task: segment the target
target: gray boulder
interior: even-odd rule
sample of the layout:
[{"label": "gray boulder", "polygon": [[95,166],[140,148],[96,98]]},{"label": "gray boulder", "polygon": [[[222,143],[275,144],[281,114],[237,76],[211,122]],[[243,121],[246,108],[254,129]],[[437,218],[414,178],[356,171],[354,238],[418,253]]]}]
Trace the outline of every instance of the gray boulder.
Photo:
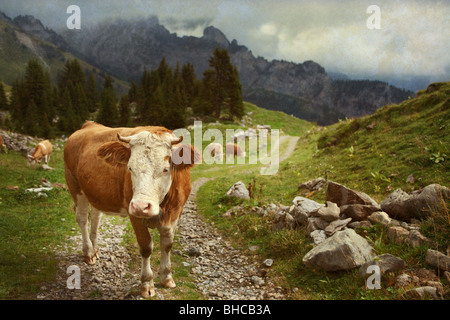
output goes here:
[{"label": "gray boulder", "polygon": [[311,238],[312,238],[315,245],[317,245],[324,241],[327,237],[325,231],[323,230],[314,230],[314,231],[310,233]]},{"label": "gray boulder", "polygon": [[438,268],[443,271],[450,271],[450,257],[436,250],[428,249],[426,253],[425,262],[434,267]]},{"label": "gray boulder", "polygon": [[442,299],[438,296],[436,288],[431,286],[423,286],[425,287],[420,287],[409,290],[405,292],[405,295],[413,299],[422,299],[433,298],[434,300],[438,300]]},{"label": "gray boulder", "polygon": [[318,191],[322,189],[326,184],[327,182],[324,178],[320,177],[319,178],[308,181],[299,185],[298,188],[299,189],[306,189],[310,191]]},{"label": "gray boulder", "polygon": [[344,219],[340,220],[340,219],[333,221],[324,229],[326,233],[327,236],[330,236],[341,230],[345,228],[349,222],[353,219],[350,218],[346,218],[348,219]]},{"label": "gray boulder", "polygon": [[249,193],[244,183],[240,181],[236,183],[227,191],[226,195],[233,197],[235,197],[245,199],[250,199]]},{"label": "gray boulder", "polygon": [[346,230],[336,232],[333,236],[325,240],[311,250],[303,257],[303,261],[307,266],[328,271],[349,270],[360,266],[373,259],[374,255],[373,250],[367,240],[360,236],[352,229],[344,229]]},{"label": "gray boulder", "polygon": [[338,219],[340,214],[340,210],[338,206],[335,203],[327,201],[326,204],[328,206],[319,208],[317,211],[313,212],[312,211],[312,215],[317,216],[328,222],[330,222]]},{"label": "gray boulder", "polygon": [[374,257],[376,258],[364,264],[359,270],[359,275],[364,278],[367,276],[367,268],[372,265],[379,265],[381,273],[392,272],[400,271],[406,267],[406,264],[404,260],[398,257],[394,256],[390,254],[385,254]]},{"label": "gray boulder", "polygon": [[298,196],[294,198],[292,202],[293,204],[290,209],[289,212],[295,220],[297,227],[304,227],[308,225],[308,220],[313,212],[315,212],[319,209],[325,205],[317,203],[317,202],[307,198]]},{"label": "gray boulder", "polygon": [[406,229],[400,226],[391,226],[387,231],[387,237],[388,241],[394,243],[399,244],[403,243],[408,236],[410,232]]},{"label": "gray boulder", "polygon": [[391,219],[392,220],[387,213],[380,211],[379,211],[371,214],[368,218],[369,221],[374,224],[379,223],[385,226],[386,226],[391,223]]},{"label": "gray boulder", "polygon": [[380,208],[376,206],[370,205],[355,204],[352,204],[348,205],[344,205],[340,207],[340,215],[351,217],[353,221],[362,221],[366,219],[372,213],[380,210]]},{"label": "gray boulder", "polygon": [[450,189],[444,186],[437,184],[431,184],[420,190],[414,191],[410,193],[406,193],[401,189],[397,189],[391,193],[388,197],[387,196],[381,204],[382,210],[388,213],[390,217],[404,221],[408,221],[413,218],[421,219],[430,216],[433,212],[437,212],[443,209],[444,203],[450,199]]},{"label": "gray boulder", "polygon": [[285,211],[280,211],[276,213],[275,214],[272,224],[272,228],[271,226],[272,231],[278,231],[284,229],[290,229],[294,228],[295,219],[287,212]]},{"label": "gray boulder", "polygon": [[325,205],[321,204],[320,204],[313,200],[304,197],[298,196],[294,198],[292,202],[296,209],[297,210],[306,214],[309,215],[313,212],[317,211],[317,210]]},{"label": "gray boulder", "polygon": [[326,196],[326,201],[334,202],[340,207],[344,205],[356,204],[369,205],[380,208],[379,204],[369,196],[365,193],[352,190],[342,185],[332,181],[328,181],[328,184]]}]

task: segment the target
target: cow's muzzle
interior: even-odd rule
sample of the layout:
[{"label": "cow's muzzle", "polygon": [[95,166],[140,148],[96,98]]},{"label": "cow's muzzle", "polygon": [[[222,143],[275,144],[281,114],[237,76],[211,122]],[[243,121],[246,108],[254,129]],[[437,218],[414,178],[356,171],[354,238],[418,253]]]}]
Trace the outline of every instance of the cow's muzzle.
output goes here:
[{"label": "cow's muzzle", "polygon": [[150,218],[159,215],[159,206],[155,206],[150,202],[144,201],[140,201],[132,200],[130,203],[129,211],[131,215],[138,217],[145,218]]}]

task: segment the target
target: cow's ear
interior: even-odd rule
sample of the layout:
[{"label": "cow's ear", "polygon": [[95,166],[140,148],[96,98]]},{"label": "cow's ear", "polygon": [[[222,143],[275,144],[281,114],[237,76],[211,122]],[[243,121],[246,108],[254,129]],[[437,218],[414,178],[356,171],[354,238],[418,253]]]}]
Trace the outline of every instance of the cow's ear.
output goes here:
[{"label": "cow's ear", "polygon": [[194,146],[186,144],[187,145],[182,145],[172,151],[172,163],[176,166],[185,166],[192,167],[196,164],[200,163],[202,158],[200,153]]},{"label": "cow's ear", "polygon": [[113,165],[127,165],[131,154],[130,148],[126,146],[121,143],[116,141],[117,142],[108,142],[104,144],[98,149],[97,154],[100,158],[104,159],[108,164]]}]

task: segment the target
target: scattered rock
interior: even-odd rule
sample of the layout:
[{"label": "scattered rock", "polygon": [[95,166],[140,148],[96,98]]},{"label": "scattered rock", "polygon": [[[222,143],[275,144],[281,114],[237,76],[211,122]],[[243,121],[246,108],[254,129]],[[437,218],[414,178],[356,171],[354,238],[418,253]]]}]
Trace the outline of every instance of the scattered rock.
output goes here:
[{"label": "scattered rock", "polygon": [[417,247],[423,245],[428,245],[432,244],[431,240],[422,235],[418,230],[411,230],[405,240],[405,243],[413,247]]},{"label": "scattered rock", "polygon": [[354,204],[371,205],[379,208],[379,204],[369,196],[364,193],[352,190],[344,186],[332,181],[328,181],[328,184],[326,196],[326,201],[334,202],[340,207],[344,205]]},{"label": "scattered rock", "polygon": [[338,231],[344,229],[347,225],[352,219],[353,218],[349,218],[341,220],[336,220],[330,223],[325,229],[326,235],[329,236],[333,235],[334,234]]},{"label": "scattered rock", "polygon": [[426,253],[425,261],[430,265],[443,271],[445,271],[449,272],[450,270],[450,257],[436,250],[430,249],[428,249]]},{"label": "scattered rock", "polygon": [[413,174],[412,174],[408,175],[408,176],[406,180],[407,183],[413,184],[415,183],[415,179]]},{"label": "scattered rock", "polygon": [[[405,287],[409,285],[414,282],[413,276],[405,273],[402,273],[395,278],[395,285],[398,287]],[[416,278],[416,282],[419,282],[419,280],[417,276]]]},{"label": "scattered rock", "polygon": [[273,260],[271,259],[266,259],[265,261],[264,259],[263,265],[267,267],[271,267],[273,264]]},{"label": "scattered rock", "polygon": [[394,256],[390,254],[384,254],[375,257],[374,259],[366,263],[361,267],[359,271],[359,275],[363,278],[367,276],[367,268],[372,265],[379,265],[381,273],[392,272],[396,272],[401,270],[405,268],[406,264],[404,260],[398,257]]},{"label": "scattered rock", "polygon": [[320,204],[313,200],[304,197],[298,196],[294,198],[292,202],[295,207],[296,210],[303,213],[307,214],[308,216],[312,214],[311,213],[316,211],[320,208],[324,206],[323,204]]},{"label": "scattered rock", "polygon": [[328,222],[334,221],[335,220],[339,218],[340,210],[338,206],[335,203],[327,201],[326,203],[326,207],[322,207],[313,213],[311,214],[317,216]]},{"label": "scattered rock", "polygon": [[321,243],[327,238],[326,234],[324,230],[314,230],[314,231],[310,233],[311,238],[312,238],[315,245],[317,245]]},{"label": "scattered rock", "polygon": [[249,193],[244,183],[240,181],[239,181],[233,185],[227,192],[226,195],[233,197],[235,197],[245,199],[250,199]]},{"label": "scattered rock", "polygon": [[306,232],[309,233],[310,233],[316,230],[324,230],[329,224],[328,222],[324,220],[320,217],[309,217],[308,220],[306,228]]},{"label": "scattered rock", "polygon": [[311,250],[304,256],[303,261],[308,266],[329,271],[349,270],[362,265],[367,262],[372,260],[374,255],[373,250],[367,240],[360,236],[352,229],[344,229],[346,230],[336,232],[333,236],[325,240]]},{"label": "scattered rock", "polygon": [[356,228],[368,228],[372,227],[372,225],[370,221],[365,220],[363,221],[355,221],[348,224],[348,227],[355,229]]},{"label": "scattered rock", "polygon": [[375,224],[375,223],[379,223],[385,226],[387,226],[391,221],[392,220],[387,213],[380,211],[379,212],[375,212],[371,214],[368,218],[369,221]]},{"label": "scattered rock", "polygon": [[294,228],[295,219],[287,212],[283,211],[280,211],[275,214],[272,224],[271,229],[273,231],[278,231],[284,229],[290,229]]},{"label": "scattered rock", "polygon": [[319,177],[319,178],[308,181],[299,185],[298,188],[299,189],[306,189],[309,191],[319,191],[326,185],[327,181],[323,178]]},{"label": "scattered rock", "polygon": [[295,221],[297,227],[306,227],[309,222],[308,220],[313,212],[315,212],[323,206],[323,205],[316,202],[310,199],[303,197],[298,196],[293,199],[293,206],[289,209],[289,213],[291,214]]},{"label": "scattered rock", "polygon": [[389,228],[386,236],[389,242],[399,244],[403,243],[409,234],[409,231],[404,228],[400,226],[393,226]]},{"label": "scattered rock", "polygon": [[448,283],[450,283],[450,272],[446,271],[444,271],[444,275]]},{"label": "scattered rock", "polygon": [[381,205],[382,210],[388,213],[390,217],[401,220],[408,221],[412,218],[416,218],[420,219],[431,215],[432,211],[438,211],[443,209],[443,204],[448,199],[450,199],[450,189],[444,186],[437,184],[431,184],[420,190],[414,191],[408,194],[401,189],[397,189],[384,199]]},{"label": "scattered rock", "polygon": [[366,219],[372,213],[381,210],[377,207],[372,205],[353,204],[349,205],[344,205],[340,207],[340,215],[342,216],[351,217],[353,221],[362,221]]},{"label": "scattered rock", "polygon": [[425,287],[420,287],[416,288],[406,291],[405,295],[413,299],[423,299],[432,298],[436,300],[440,300],[440,298],[437,294],[437,290],[435,287],[427,286],[423,286]]}]

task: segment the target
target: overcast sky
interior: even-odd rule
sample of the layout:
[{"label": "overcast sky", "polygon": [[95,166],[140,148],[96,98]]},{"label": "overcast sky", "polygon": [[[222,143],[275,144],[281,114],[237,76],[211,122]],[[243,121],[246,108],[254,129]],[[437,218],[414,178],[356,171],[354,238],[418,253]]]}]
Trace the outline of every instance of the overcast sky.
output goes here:
[{"label": "overcast sky", "polygon": [[[239,44],[245,45],[257,56],[262,56],[268,59],[282,59],[295,62],[312,60],[324,66],[327,71],[339,71],[354,77],[384,78],[388,75],[401,77],[406,75],[423,76],[432,76],[433,81],[450,80],[450,1],[391,0],[387,1],[367,0],[327,0],[315,1],[293,0],[239,0],[235,1],[217,0],[68,0],[0,0],[0,10],[12,17],[21,14],[32,14],[48,26],[56,30],[65,28],[68,16],[66,10],[69,5],[76,4],[81,8],[81,27],[86,28],[91,24],[114,18],[134,19],[156,15],[161,23],[172,32],[182,35],[201,36],[204,28],[213,25],[223,31],[229,40],[236,39]],[[366,22],[370,15],[366,11],[370,5],[378,5],[381,10],[381,30],[371,30],[367,28]]]}]

